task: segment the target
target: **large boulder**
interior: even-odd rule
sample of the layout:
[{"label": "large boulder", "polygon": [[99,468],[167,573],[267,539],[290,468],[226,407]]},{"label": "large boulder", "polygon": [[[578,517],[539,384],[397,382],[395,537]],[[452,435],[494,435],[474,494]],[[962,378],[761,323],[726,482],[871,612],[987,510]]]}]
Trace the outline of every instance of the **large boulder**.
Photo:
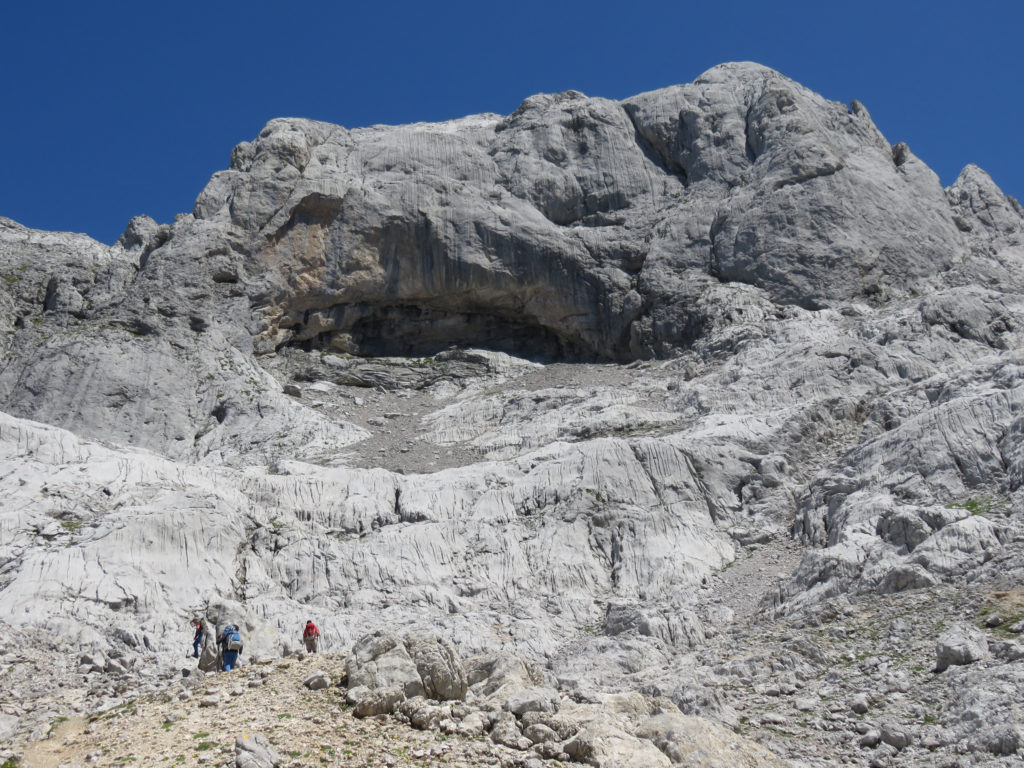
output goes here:
[{"label": "large boulder", "polygon": [[552,688],[542,687],[533,687],[514,692],[509,696],[504,705],[505,710],[519,716],[523,715],[528,712],[541,712],[548,713],[557,711],[560,698],[558,692]]},{"label": "large boulder", "polygon": [[786,768],[786,763],[764,748],[707,719],[675,713],[661,713],[650,718],[637,730],[636,735],[651,742],[675,764],[687,766],[698,765],[702,768]]},{"label": "large boulder", "polygon": [[441,701],[465,699],[467,688],[467,679],[465,671],[451,644],[436,635],[407,635],[404,639],[406,649],[415,666],[423,685],[425,697]]},{"label": "large boulder", "polygon": [[371,689],[396,687],[402,690],[406,697],[424,695],[425,690],[415,662],[409,655],[400,636],[385,630],[378,630],[360,638],[353,646],[351,653],[346,662],[349,687],[366,686]]},{"label": "large boulder", "polygon": [[939,638],[936,644],[936,672],[941,672],[954,665],[967,665],[983,659],[988,654],[988,644],[984,633],[968,625],[960,623],[955,625],[944,632]]},{"label": "large boulder", "polygon": [[489,737],[493,743],[502,745],[519,750],[527,750],[534,742],[522,733],[519,722],[511,713],[504,712],[499,715],[491,729]]},{"label": "large boulder", "polygon": [[353,709],[354,716],[362,718],[392,713],[395,709],[406,697],[403,688],[397,685],[372,690],[363,688],[363,692],[358,698]]},{"label": "large boulder", "polygon": [[352,652],[346,663],[349,686],[366,686],[372,689],[398,687],[402,689],[406,697],[424,696],[436,700],[465,699],[467,687],[466,673],[451,644],[436,635],[411,633],[403,637],[385,630],[379,630],[362,637],[353,645]]},{"label": "large boulder", "polygon": [[235,743],[235,768],[276,768],[281,764],[282,760],[280,756],[269,742],[267,738],[261,734],[243,735],[236,738]]},{"label": "large boulder", "polygon": [[542,671],[518,656],[508,653],[493,653],[470,657],[464,661],[468,684],[472,689],[474,694],[482,698],[501,700],[521,689],[542,685],[545,681]]},{"label": "large boulder", "polygon": [[302,681],[304,686],[311,690],[318,690],[328,688],[331,683],[330,675],[321,670],[317,670]]},{"label": "large boulder", "polygon": [[598,768],[671,768],[672,761],[650,741],[632,735],[610,721],[598,720],[587,724],[579,732],[563,745],[563,749],[575,760]]}]

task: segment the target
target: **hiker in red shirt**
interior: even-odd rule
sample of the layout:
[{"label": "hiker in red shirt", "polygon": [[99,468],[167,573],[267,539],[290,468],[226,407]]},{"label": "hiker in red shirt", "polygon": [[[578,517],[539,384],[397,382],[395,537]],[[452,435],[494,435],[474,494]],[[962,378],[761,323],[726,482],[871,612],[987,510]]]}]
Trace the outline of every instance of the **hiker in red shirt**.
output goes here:
[{"label": "hiker in red shirt", "polygon": [[316,625],[311,621],[307,621],[303,634],[303,639],[307,653],[317,653],[320,632]]}]

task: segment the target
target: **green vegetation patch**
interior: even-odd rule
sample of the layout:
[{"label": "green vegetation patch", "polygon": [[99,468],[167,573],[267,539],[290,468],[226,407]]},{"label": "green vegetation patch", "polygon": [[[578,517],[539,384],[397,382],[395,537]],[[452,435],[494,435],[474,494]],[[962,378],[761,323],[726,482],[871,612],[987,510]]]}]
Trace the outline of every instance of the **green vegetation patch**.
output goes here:
[{"label": "green vegetation patch", "polygon": [[972,515],[980,515],[984,516],[1005,505],[1004,500],[997,496],[985,496],[977,498],[970,498],[960,502],[948,504],[946,508],[957,508],[966,510]]},{"label": "green vegetation patch", "polygon": [[[1010,627],[1024,620],[1024,588],[1002,591],[996,591],[987,595],[985,602],[976,614],[975,623],[985,630],[1008,636],[1016,637],[1017,635],[1010,631]],[[988,626],[987,621],[992,616],[997,616],[1001,619],[1001,623],[994,627]]]}]

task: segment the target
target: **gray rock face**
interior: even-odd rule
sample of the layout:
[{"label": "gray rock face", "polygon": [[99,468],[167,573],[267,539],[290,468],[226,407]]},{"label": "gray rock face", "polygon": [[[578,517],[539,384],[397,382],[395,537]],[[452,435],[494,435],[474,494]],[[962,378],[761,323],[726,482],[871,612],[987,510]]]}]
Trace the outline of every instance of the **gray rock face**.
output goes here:
[{"label": "gray rock face", "polygon": [[707,768],[725,768],[729,766],[740,766],[752,768],[781,768],[786,764],[765,749],[755,744],[738,739],[727,729],[706,720],[677,713],[663,713],[649,718],[638,731],[637,735],[650,741],[676,765],[689,765],[698,764]]},{"label": "gray rock face", "polygon": [[[641,136],[649,141],[667,167],[685,175],[687,188],[703,192],[697,212],[684,203],[672,222],[696,235],[682,259],[676,256],[668,271],[678,274],[681,268],[705,269],[720,279],[750,283],[766,289],[775,298],[813,308],[840,299],[875,296],[891,289],[901,293],[928,274],[925,263],[940,271],[953,265],[959,240],[939,180],[903,145],[889,147],[862,106],[831,104],[771,71],[747,64],[728,64],[711,70],[689,85],[646,94],[625,102]],[[906,210],[905,197],[910,190],[918,203],[913,213]],[[911,248],[904,236],[921,239]],[[676,251],[670,239],[663,250]],[[855,202],[849,209],[837,202]]]},{"label": "gray rock face", "polygon": [[351,687],[365,686],[370,689],[398,687],[408,697],[423,695],[424,688],[415,663],[409,655],[405,645],[399,637],[390,633],[379,631],[360,639],[352,648],[352,654],[347,664],[348,680]]},{"label": "gray rock face", "polygon": [[319,690],[329,687],[331,683],[330,676],[322,671],[317,671],[307,677],[303,681],[303,685],[311,690]]},{"label": "gray rock face", "polygon": [[422,696],[441,701],[465,698],[467,687],[466,673],[451,644],[436,635],[410,634],[404,638],[382,631],[362,637],[353,647],[352,654],[347,663],[348,680],[351,687],[365,686],[371,689],[397,687],[401,688],[407,697]]},{"label": "gray rock face", "polygon": [[357,717],[370,717],[383,714],[388,714],[394,711],[397,705],[405,699],[406,695],[403,689],[399,686],[392,686],[384,688],[369,689],[356,700],[352,713]]},{"label": "gray rock face", "polygon": [[959,626],[949,630],[940,637],[936,645],[936,671],[940,672],[953,665],[965,665],[981,660],[986,654],[988,649],[986,639],[982,633],[966,626]]},{"label": "gray rock face", "polygon": [[235,742],[235,768],[277,768],[282,762],[281,758],[270,744],[265,736],[261,734],[239,736]]},{"label": "gray rock face", "polygon": [[559,703],[559,696],[557,691],[550,688],[533,687],[519,690],[507,699],[504,709],[519,717],[528,712],[552,712],[557,711]]},{"label": "gray rock face", "polygon": [[829,103],[770,70],[743,63],[715,68],[692,84],[642,95],[619,104],[573,92],[530,98],[508,119],[485,115],[441,125],[347,131],[300,120],[275,121],[236,156],[232,169],[216,176],[195,204],[196,226],[217,223],[261,236],[243,264],[270,300],[256,344],[262,348],[310,342],[349,352],[430,352],[451,343],[502,344],[522,352],[577,352],[621,359],[677,349],[691,340],[693,314],[681,316],[679,278],[690,270],[764,287],[774,298],[810,306],[889,291],[898,293],[955,262],[962,242],[949,203],[936,177],[904,147],[889,148],[864,110]]},{"label": "gray rock face", "polygon": [[[889,145],[860,104],[838,105],[757,64],[724,64],[685,84],[616,102],[570,93],[529,97],[513,115],[351,130],[300,119],[274,120],[208,183],[191,212],[166,225],[136,217],[115,246],[0,222],[0,597],[0,673],[11,696],[0,712],[42,729],[55,696],[83,711],[112,706],[161,669],[179,669],[193,613],[240,624],[250,659],[292,652],[297,629],[315,611],[328,650],[350,650],[348,697],[362,715],[393,712],[408,698],[408,720],[446,721],[445,709],[417,698],[485,703],[492,715],[525,688],[557,688],[559,700],[605,706],[609,691],[637,689],[742,731],[748,722],[766,729],[768,746],[806,763],[863,745],[909,765],[928,765],[932,749],[1007,757],[1019,749],[1018,650],[988,624],[967,648],[933,622],[912,620],[904,600],[924,599],[952,625],[980,626],[979,607],[996,599],[1006,628],[1020,627],[1024,604],[1015,602],[1024,529],[1024,214],[973,165],[947,191],[904,144]],[[519,708],[519,715],[466,717],[450,727],[540,752],[603,764],[679,762],[694,731],[671,711],[618,702],[613,722]],[[936,661],[936,642],[946,698],[937,704],[915,671]],[[41,638],[55,662],[19,667],[27,638]],[[892,612],[869,628],[865,605]],[[216,667],[215,650],[204,647],[199,669]],[[801,746],[799,728],[814,730],[813,748]],[[984,722],[987,706],[1008,726]]]},{"label": "gray rock face", "polygon": [[424,694],[427,698],[440,701],[465,699],[467,689],[467,681],[465,672],[451,644],[436,636],[408,636],[405,641],[406,647],[423,684]]}]

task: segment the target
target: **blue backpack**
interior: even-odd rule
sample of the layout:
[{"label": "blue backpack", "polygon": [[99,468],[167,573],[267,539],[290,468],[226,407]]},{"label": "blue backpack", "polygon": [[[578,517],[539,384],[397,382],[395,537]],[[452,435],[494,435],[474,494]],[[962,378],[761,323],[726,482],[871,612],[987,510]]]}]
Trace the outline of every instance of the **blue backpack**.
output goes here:
[{"label": "blue backpack", "polygon": [[242,649],[243,645],[241,637],[236,625],[230,625],[224,628],[225,646],[228,651],[238,651]]}]

